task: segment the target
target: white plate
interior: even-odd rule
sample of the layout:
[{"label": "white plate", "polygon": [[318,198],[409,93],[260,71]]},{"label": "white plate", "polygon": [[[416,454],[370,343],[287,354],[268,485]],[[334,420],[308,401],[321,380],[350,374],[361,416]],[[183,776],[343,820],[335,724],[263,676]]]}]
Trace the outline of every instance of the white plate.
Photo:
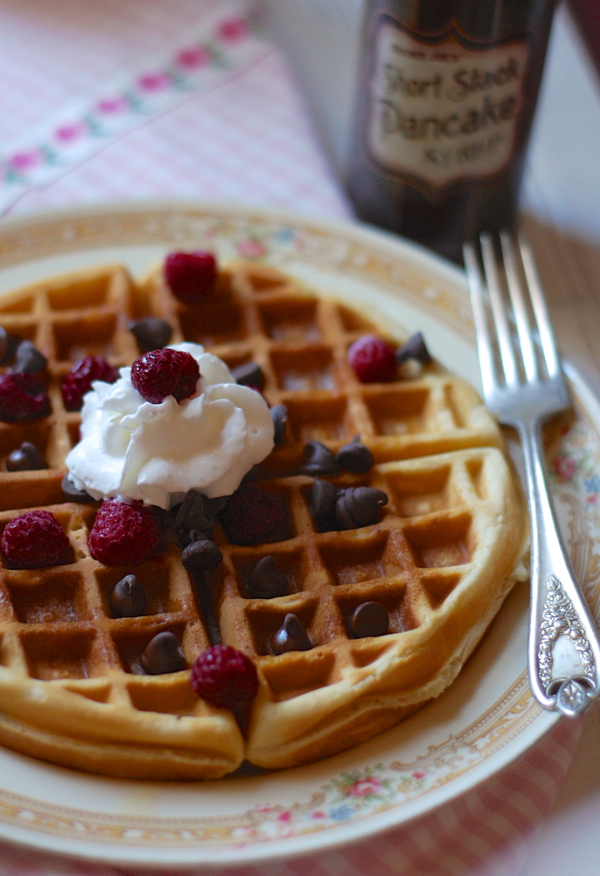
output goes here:
[{"label": "white plate", "polygon": [[[0,750],[0,838],[41,849],[113,863],[159,866],[240,865],[320,850],[399,825],[463,793],[519,756],[555,723],[555,715],[541,712],[530,696],[525,674],[527,590],[521,586],[510,595],[496,621],[456,682],[442,697],[397,727],[344,754],[304,767],[265,775],[199,783],[149,783],[96,778]],[[0,292],[54,274],[111,261],[124,262],[137,276],[174,248],[211,248],[222,258],[265,259],[322,290],[369,307],[408,330],[422,329],[435,356],[457,373],[477,383],[478,372],[469,307],[461,272],[422,250],[390,236],[355,226],[314,222],[301,217],[258,210],[177,202],[146,205],[121,205],[25,218],[0,225]],[[557,425],[550,438],[555,490],[562,511],[577,573],[588,576],[589,593],[599,602],[600,566],[594,553],[599,527],[600,416],[596,402],[576,375],[572,375],[577,409],[568,431]]]}]

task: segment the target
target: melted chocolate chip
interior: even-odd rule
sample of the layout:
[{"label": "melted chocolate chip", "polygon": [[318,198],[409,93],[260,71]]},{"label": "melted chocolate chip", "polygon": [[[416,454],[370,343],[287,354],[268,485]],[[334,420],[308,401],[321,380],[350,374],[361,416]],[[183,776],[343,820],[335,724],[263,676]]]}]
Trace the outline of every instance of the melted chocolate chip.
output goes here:
[{"label": "melted chocolate chip", "polygon": [[330,531],[336,528],[335,515],[334,511],[337,498],[340,491],[328,482],[316,478],[311,489],[308,503],[310,512],[316,527],[318,531]]},{"label": "melted chocolate chip", "polygon": [[193,489],[188,491],[178,510],[174,524],[176,533],[182,546],[186,547],[192,540],[190,536],[191,531],[196,530],[208,538],[212,537],[216,516],[225,504],[228,497],[222,497],[212,500],[202,495],[198,490]]},{"label": "melted chocolate chip", "polygon": [[129,325],[129,329],[135,337],[137,341],[139,349],[143,353],[162,348],[168,344],[172,334],[172,328],[170,324],[164,320],[157,317],[147,316],[133,322]]},{"label": "melted chocolate chip", "polygon": [[269,555],[262,558],[254,567],[247,582],[247,589],[248,595],[252,598],[268,599],[285,595],[288,591],[289,583],[287,575],[282,569],[278,567],[273,556]]},{"label": "melted chocolate chip", "polygon": [[8,457],[6,463],[6,467],[9,472],[17,472],[38,470],[42,470],[48,468],[38,449],[31,442],[23,442],[19,448],[11,452]]},{"label": "melted chocolate chip", "polygon": [[28,340],[24,340],[18,346],[16,352],[15,363],[13,371],[20,373],[35,375],[40,373],[47,367],[48,361],[46,357],[36,348],[32,342]]},{"label": "melted chocolate chip", "polygon": [[185,669],[187,664],[181,648],[175,635],[171,632],[164,631],[155,635],[150,641],[144,650],[140,658],[140,663],[143,669],[147,674],[154,675],[176,672]]},{"label": "melted chocolate chip", "polygon": [[357,435],[349,444],[343,446],[338,452],[336,457],[341,467],[348,472],[355,474],[363,474],[370,470],[374,463],[373,455],[369,449],[360,442],[360,436]]},{"label": "melted chocolate chip", "polygon": [[421,332],[416,332],[402,345],[396,351],[396,360],[399,365],[410,359],[416,360],[425,366],[433,360],[428,350]]},{"label": "melted chocolate chip", "polygon": [[335,517],[338,529],[345,530],[359,528],[375,524],[379,519],[379,508],[387,504],[388,500],[386,493],[378,489],[369,487],[357,487],[342,490],[336,499],[335,508]]},{"label": "melted chocolate chip", "polygon": [[0,327],[0,366],[4,366],[9,364],[14,360],[17,349],[21,342],[21,339],[8,333],[4,328]]},{"label": "melted chocolate chip", "polygon": [[312,648],[312,644],[301,622],[296,615],[292,613],[288,613],[285,617],[282,625],[273,638],[271,647],[274,654],[279,655],[291,651],[304,651]]},{"label": "melted chocolate chip", "polygon": [[223,556],[216,544],[204,536],[203,533],[197,530],[192,530],[190,533],[191,543],[182,551],[182,561],[185,568],[192,573],[209,571],[218,567],[223,560]]},{"label": "melted chocolate chip", "polygon": [[350,620],[350,626],[352,634],[355,638],[360,638],[385,635],[388,630],[389,618],[387,610],[378,603],[370,601],[361,604],[355,609]]},{"label": "melted chocolate chip", "polygon": [[67,475],[63,479],[61,483],[61,488],[68,501],[79,503],[87,503],[93,502],[97,501],[84,490],[79,490],[72,482]]},{"label": "melted chocolate chip", "polygon": [[108,603],[114,618],[135,617],[145,615],[147,606],[147,600],[145,591],[134,574],[129,574],[116,583],[108,598]]},{"label": "melted chocolate chip", "polygon": [[257,363],[250,361],[239,366],[233,369],[232,373],[237,383],[243,385],[255,387],[262,391],[265,384],[265,378],[261,366]]},{"label": "melted chocolate chip", "polygon": [[340,464],[331,450],[318,441],[309,441],[304,448],[304,454],[305,462],[302,469],[304,473],[314,476],[323,476],[334,475],[338,473],[340,469]]},{"label": "melted chocolate chip", "polygon": [[271,417],[274,425],[274,441],[275,445],[282,444],[285,438],[287,423],[287,407],[283,404],[273,406],[270,410]]},{"label": "melted chocolate chip", "polygon": [[215,584],[214,577],[209,573],[195,569],[188,569],[196,597],[198,601],[203,624],[211,644],[219,644],[222,642],[220,628],[215,610]]}]

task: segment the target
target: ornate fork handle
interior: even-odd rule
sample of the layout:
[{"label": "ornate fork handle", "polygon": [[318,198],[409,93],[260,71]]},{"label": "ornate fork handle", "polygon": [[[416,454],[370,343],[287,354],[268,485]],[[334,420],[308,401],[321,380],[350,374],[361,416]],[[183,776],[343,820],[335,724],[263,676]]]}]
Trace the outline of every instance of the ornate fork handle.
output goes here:
[{"label": "ornate fork handle", "polygon": [[570,717],[582,714],[600,690],[600,641],[584,597],[575,579],[563,546],[549,495],[541,450],[540,419],[513,423],[519,432],[524,456],[531,525],[531,608],[528,646],[529,652],[529,677],[533,693],[545,708],[557,710]]},{"label": "ornate fork handle", "polygon": [[489,232],[480,235],[480,263],[473,243],[465,244],[464,253],[471,295],[485,402],[502,423],[514,426],[519,432],[525,463],[531,524],[531,605],[528,650],[529,677],[533,694],[544,708],[557,710],[568,716],[580,715],[600,692],[600,644],[598,633],[583,596],[576,582],[561,541],[548,489],[541,448],[541,424],[553,414],[566,410],[570,402],[543,292],[530,249],[524,241],[515,242],[510,232],[501,231],[497,245]]}]

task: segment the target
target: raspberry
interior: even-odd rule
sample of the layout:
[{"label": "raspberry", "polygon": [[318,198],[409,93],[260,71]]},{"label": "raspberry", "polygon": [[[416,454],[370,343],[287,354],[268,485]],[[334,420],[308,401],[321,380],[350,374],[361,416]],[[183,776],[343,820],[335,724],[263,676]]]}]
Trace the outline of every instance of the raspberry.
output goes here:
[{"label": "raspberry", "polygon": [[193,395],[196,390],[196,385],[200,377],[198,363],[191,354],[169,348],[164,348],[151,351],[138,358],[132,365],[131,374],[131,380],[134,387],[145,400],[158,405],[169,395],[173,395],[178,402]]},{"label": "raspberry", "polygon": [[228,645],[218,644],[210,647],[197,657],[191,669],[190,682],[192,689],[198,696],[217,707],[233,709],[241,702],[248,701],[255,697],[258,691],[258,676],[254,663],[243,653]]},{"label": "raspberry", "polygon": [[10,568],[27,569],[67,564],[73,561],[73,554],[68,538],[55,516],[46,510],[35,510],[23,514],[13,519],[5,526],[0,543],[0,547]]},{"label": "raspberry", "polygon": [[84,395],[91,390],[92,382],[98,380],[113,384],[119,377],[118,371],[113,367],[101,356],[90,356],[76,363],[62,381],[62,395],[65,406],[68,411],[77,411],[81,409]]},{"label": "raspberry", "polygon": [[115,500],[104,500],[96,515],[92,529],[88,537],[88,545],[91,555],[100,562],[108,566],[131,565],[139,565],[153,558],[162,549],[163,539],[163,530],[158,514],[152,506],[145,506],[139,502],[128,504]]},{"label": "raspberry", "polygon": [[231,543],[239,545],[253,545],[272,540],[276,530],[286,521],[286,513],[282,498],[253,486],[242,485],[229,499],[219,518],[228,539]]},{"label": "raspberry", "polygon": [[37,375],[18,373],[6,373],[0,376],[0,420],[6,422],[18,422],[46,417],[51,411],[49,398],[43,387]]},{"label": "raspberry", "polygon": [[364,336],[351,345],[348,351],[348,360],[360,381],[365,383],[378,382],[387,382],[395,378],[397,371],[397,365],[394,348],[386,341],[375,336]]},{"label": "raspberry", "polygon": [[187,304],[197,304],[206,299],[213,291],[217,277],[217,267],[215,257],[210,253],[202,251],[190,252],[192,253],[180,252],[172,253],[166,257],[164,267],[165,280],[173,293],[178,299]]}]

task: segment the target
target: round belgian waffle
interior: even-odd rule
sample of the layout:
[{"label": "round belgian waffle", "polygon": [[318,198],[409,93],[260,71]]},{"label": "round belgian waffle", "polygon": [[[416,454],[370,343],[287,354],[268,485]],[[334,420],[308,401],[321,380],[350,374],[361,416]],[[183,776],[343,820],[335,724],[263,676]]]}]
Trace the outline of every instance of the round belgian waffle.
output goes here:
[{"label": "round belgian waffle", "polygon": [[[131,777],[206,778],[235,770],[245,757],[258,766],[279,767],[309,761],[350,746],[393,724],[439,693],[454,679],[515,581],[525,579],[526,516],[502,449],[501,435],[472,388],[433,363],[417,379],[363,385],[347,363],[347,347],[360,336],[380,330],[357,310],[306,291],[291,279],[268,267],[236,265],[221,271],[215,293],[203,304],[187,306],[174,299],[158,271],[137,286],[120,265],[61,277],[20,290],[1,299],[0,324],[11,334],[32,340],[47,359],[52,414],[39,421],[0,424],[0,529],[26,509],[45,507],[54,513],[71,541],[75,557],[69,565],[30,570],[0,569],[0,741],[20,751],[94,772]],[[147,315],[160,316],[173,326],[172,344],[185,340],[202,344],[233,368],[251,360],[259,363],[266,378],[264,394],[271,404],[287,405],[287,438],[260,467],[258,488],[278,494],[287,509],[287,524],[274,543],[244,547],[230,544],[218,525],[214,536],[225,558],[211,581],[211,598],[221,640],[244,651],[256,661],[261,685],[244,736],[230,712],[213,708],[191,692],[188,670],[157,676],[143,674],[138,658],[154,634],[167,629],[176,635],[189,666],[215,635],[195,587],[181,562],[181,550],[173,539],[165,553],[137,568],[103,566],[89,555],[86,541],[98,505],[67,502],[61,487],[65,457],[78,438],[80,415],[63,409],[60,379],[81,356],[101,353],[114,366],[128,365],[140,354],[129,321]],[[308,508],[312,478],[297,474],[306,441],[317,439],[334,451],[357,436],[372,450],[376,465],[365,475],[342,474],[329,480],[337,486],[370,485],[385,490],[389,500],[377,524],[345,532],[318,532]],[[115,582],[133,570],[148,594],[147,614],[136,618],[113,618],[107,598]],[[288,576],[288,594],[270,599],[249,598],[248,573],[263,556],[272,556]],[[348,620],[357,605],[374,600],[388,609],[388,634],[353,639]],[[269,643],[289,611],[299,617],[314,647],[274,656]],[[9,473],[5,458],[24,441],[32,441],[47,462],[48,470]]]}]

